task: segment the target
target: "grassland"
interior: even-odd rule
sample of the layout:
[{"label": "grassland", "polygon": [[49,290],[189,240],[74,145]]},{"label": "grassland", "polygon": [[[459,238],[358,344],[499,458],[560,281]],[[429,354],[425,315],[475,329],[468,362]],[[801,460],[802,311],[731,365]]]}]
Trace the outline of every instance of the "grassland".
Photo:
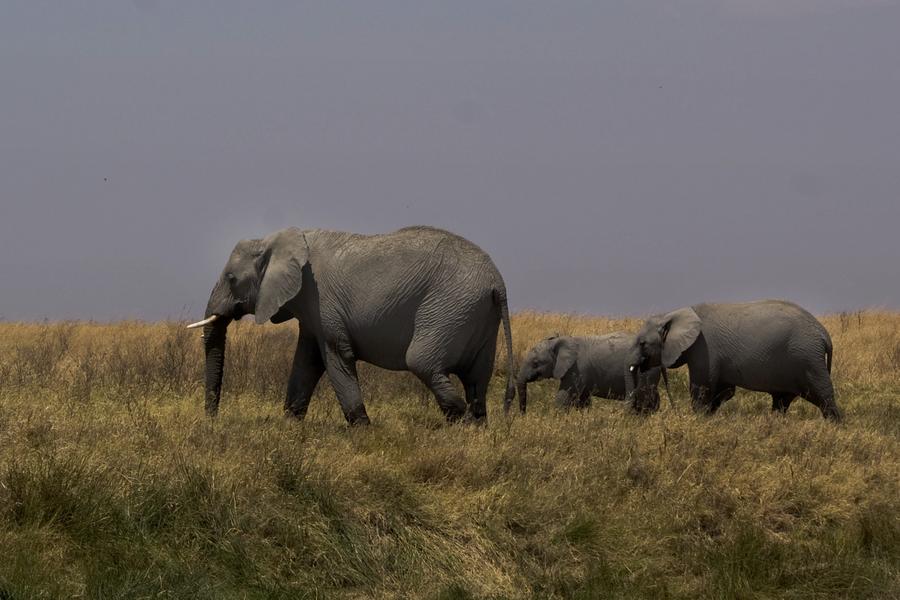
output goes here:
[{"label": "grassland", "polygon": [[[824,318],[836,342],[834,378],[846,422],[838,426],[823,421],[813,406],[797,400],[786,417],[770,414],[768,397],[742,392],[712,418],[695,417],[688,409],[685,373],[674,374],[673,402],[648,419],[626,415],[619,403],[598,401],[588,410],[560,414],[552,405],[553,383],[535,384],[528,416],[504,419],[501,409],[503,359],[489,395],[489,426],[445,425],[433,400],[411,376],[362,368],[363,388],[373,427],[348,429],[328,384],[320,385],[305,423],[284,420],[280,408],[296,333],[292,325],[258,327],[240,322],[230,333],[222,411],[215,421],[202,417],[201,340],[177,323],[116,323],[0,324],[0,598],[874,598],[900,598],[900,314],[868,312]],[[520,357],[531,343],[550,332],[599,333],[637,326],[637,321],[525,313],[513,317],[514,352]]]}]

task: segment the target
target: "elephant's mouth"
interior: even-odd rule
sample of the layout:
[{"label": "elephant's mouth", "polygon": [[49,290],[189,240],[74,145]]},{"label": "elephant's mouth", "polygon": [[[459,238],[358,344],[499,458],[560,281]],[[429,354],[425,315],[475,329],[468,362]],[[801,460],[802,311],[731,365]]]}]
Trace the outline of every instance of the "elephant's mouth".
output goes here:
[{"label": "elephant's mouth", "polygon": [[221,320],[232,320],[236,321],[241,319],[245,315],[250,314],[250,311],[246,310],[243,303],[236,303],[230,313],[231,314],[224,314],[224,312],[214,312],[208,317],[200,321],[190,324],[185,327],[188,329],[193,329],[203,327],[214,323]]},{"label": "elephant's mouth", "polygon": [[252,313],[252,310],[249,309],[249,301],[244,301],[236,303],[232,311],[231,318],[234,320],[239,320],[246,315]]},{"label": "elephant's mouth", "polygon": [[641,374],[645,373],[651,369],[650,360],[648,356],[640,356],[637,361],[627,367],[632,380],[634,387],[637,388]]},{"label": "elephant's mouth", "polygon": [[236,309],[230,317],[219,313],[214,313],[210,316],[200,321],[190,324],[185,327],[188,329],[193,329],[207,326],[217,322],[236,320],[238,320],[244,316],[246,312]]},{"label": "elephant's mouth", "polygon": [[526,384],[534,382],[538,379],[538,374],[534,373],[529,373],[522,377],[519,378],[519,384]]}]

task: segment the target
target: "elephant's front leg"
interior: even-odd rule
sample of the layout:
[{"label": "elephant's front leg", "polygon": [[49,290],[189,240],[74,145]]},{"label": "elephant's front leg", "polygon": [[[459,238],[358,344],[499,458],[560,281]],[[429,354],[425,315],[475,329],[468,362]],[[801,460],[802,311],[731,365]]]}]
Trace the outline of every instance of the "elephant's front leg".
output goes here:
[{"label": "elephant's front leg", "polygon": [[697,413],[710,413],[710,391],[708,386],[695,383],[691,380],[690,385],[690,392],[692,407],[693,411]]},{"label": "elephant's front leg", "polygon": [[576,406],[580,409],[584,409],[590,407],[592,402],[590,390],[583,390],[578,398]]},{"label": "elephant's front leg", "polygon": [[736,390],[736,386],[726,386],[726,387],[718,389],[715,395],[714,395],[710,404],[710,408],[709,412],[712,413],[716,412],[721,406],[725,402],[734,397]]},{"label": "elephant's front leg", "polygon": [[580,397],[579,391],[572,386],[561,383],[555,397],[556,404],[559,409],[568,409],[574,406]]},{"label": "elephant's front leg", "polygon": [[691,382],[691,390],[692,406],[695,412],[711,415],[717,411],[722,403],[730,399],[734,396],[736,390],[735,386],[728,386],[716,389],[711,386],[705,385],[696,385]]},{"label": "elephant's front leg", "polygon": [[784,414],[786,413],[790,405],[796,396],[790,393],[772,393],[772,411]]},{"label": "elephant's front leg", "polygon": [[299,337],[288,384],[284,407],[285,415],[301,419],[305,417],[312,394],[325,369],[318,343],[314,338],[306,336],[301,332]]},{"label": "elephant's front leg", "polygon": [[343,356],[333,347],[326,345],[324,352],[325,367],[345,417],[350,425],[364,425],[370,423],[362,399],[359,385],[355,359]]}]

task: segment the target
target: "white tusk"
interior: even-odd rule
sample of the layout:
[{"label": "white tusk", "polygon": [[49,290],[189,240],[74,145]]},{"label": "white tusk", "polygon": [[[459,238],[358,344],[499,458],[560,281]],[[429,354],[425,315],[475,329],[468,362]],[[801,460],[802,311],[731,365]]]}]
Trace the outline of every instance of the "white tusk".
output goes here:
[{"label": "white tusk", "polygon": [[191,324],[186,327],[188,329],[192,329],[202,327],[208,324],[212,323],[218,319],[219,315],[214,314],[208,318],[198,322]]},{"label": "white tusk", "polygon": [[629,367],[629,371],[631,372],[635,372],[634,371],[636,367],[633,365]]}]

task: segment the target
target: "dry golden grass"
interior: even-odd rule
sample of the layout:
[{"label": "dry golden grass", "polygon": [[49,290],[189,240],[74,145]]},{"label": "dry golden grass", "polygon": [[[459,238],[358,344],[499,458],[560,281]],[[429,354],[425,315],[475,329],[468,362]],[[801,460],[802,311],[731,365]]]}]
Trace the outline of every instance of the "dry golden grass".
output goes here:
[{"label": "dry golden grass", "polygon": [[[506,420],[500,411],[504,370],[502,355],[490,394],[488,427],[446,426],[431,396],[409,375],[362,368],[363,390],[374,426],[350,430],[324,379],[302,424],[281,418],[281,404],[296,334],[295,326],[238,325],[230,330],[222,411],[215,421],[202,417],[202,354],[199,338],[177,323],[57,324],[0,323],[0,597],[345,598],[695,598],[897,598],[900,586],[900,314],[869,312],[825,317],[835,343],[834,379],[846,422],[837,426],[823,421],[814,407],[798,399],[786,417],[770,414],[767,396],[741,392],[712,418],[694,417],[688,409],[685,372],[673,373],[674,404],[647,419],[629,416],[619,403],[598,401],[588,410],[560,414],[552,405],[553,382],[535,384],[531,413]],[[639,321],[523,312],[513,318],[514,352],[520,357],[533,342],[553,332],[591,334],[639,327]]]}]

